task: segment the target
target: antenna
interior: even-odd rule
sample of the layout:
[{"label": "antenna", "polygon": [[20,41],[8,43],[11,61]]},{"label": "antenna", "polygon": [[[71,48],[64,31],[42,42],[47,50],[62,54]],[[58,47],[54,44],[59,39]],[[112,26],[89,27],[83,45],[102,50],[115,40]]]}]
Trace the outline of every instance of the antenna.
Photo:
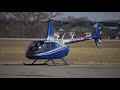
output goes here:
[{"label": "antenna", "polygon": [[71,38],[72,40],[75,34],[75,32],[73,32]]},{"label": "antenna", "polygon": [[65,35],[65,32],[62,37],[62,42]]}]

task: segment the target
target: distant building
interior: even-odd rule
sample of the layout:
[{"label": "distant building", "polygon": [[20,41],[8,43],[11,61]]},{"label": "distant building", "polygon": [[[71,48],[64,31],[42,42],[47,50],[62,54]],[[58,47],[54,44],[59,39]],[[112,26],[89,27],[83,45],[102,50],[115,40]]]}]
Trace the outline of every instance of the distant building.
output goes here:
[{"label": "distant building", "polygon": [[62,32],[66,31],[62,28],[61,28],[57,31]]},{"label": "distant building", "polygon": [[54,33],[54,37],[57,41],[59,38],[59,32],[55,32],[57,33]]},{"label": "distant building", "polygon": [[91,37],[91,32],[85,32],[85,36],[87,37]]},{"label": "distant building", "polygon": [[54,31],[54,37],[55,39],[59,39],[62,38],[63,35],[65,31],[65,30],[61,28],[59,29]]},{"label": "distant building", "polygon": [[119,39],[119,37],[116,37],[116,39]]}]

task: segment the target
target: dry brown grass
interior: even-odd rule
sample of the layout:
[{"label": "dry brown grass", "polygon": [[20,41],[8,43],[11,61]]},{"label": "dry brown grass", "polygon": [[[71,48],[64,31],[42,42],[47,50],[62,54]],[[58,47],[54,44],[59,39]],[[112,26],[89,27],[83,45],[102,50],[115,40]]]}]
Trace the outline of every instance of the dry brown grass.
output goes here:
[{"label": "dry brown grass", "polygon": [[[103,41],[103,47],[101,48],[96,48],[96,47],[93,41],[83,41],[85,42],[80,42],[68,45],[70,46],[70,51],[68,55],[68,56],[65,57],[66,61],[70,64],[120,64],[120,41],[116,42],[118,41],[111,41],[107,42]],[[26,48],[27,46],[31,41],[27,41],[26,39],[26,41],[10,40],[0,40],[0,63],[22,63],[26,62],[27,63],[31,63],[32,61],[26,58],[25,55]],[[43,63],[43,60],[39,60],[39,61],[36,62],[38,63]],[[60,60],[55,61],[58,63],[64,63]],[[50,61],[49,63],[51,63]]]}]

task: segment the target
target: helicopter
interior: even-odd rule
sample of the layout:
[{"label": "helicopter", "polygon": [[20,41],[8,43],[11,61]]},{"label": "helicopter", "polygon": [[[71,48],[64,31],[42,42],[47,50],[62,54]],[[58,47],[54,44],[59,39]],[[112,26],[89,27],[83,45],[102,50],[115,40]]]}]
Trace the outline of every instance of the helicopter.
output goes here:
[{"label": "helicopter", "polygon": [[[57,39],[53,36],[52,23],[51,21],[54,19],[49,19],[47,20],[43,20],[45,21],[49,22],[48,23],[47,35],[46,40],[35,40],[30,43],[27,49],[25,54],[28,59],[30,59],[35,60],[30,64],[32,65],[38,60],[48,60],[46,61],[45,61],[43,65],[47,65],[47,62],[50,61],[54,64],[52,65],[55,65],[54,59],[61,59],[64,63],[65,65],[69,64],[65,61],[64,57],[68,55],[69,51],[69,46],[67,44],[75,43],[77,42],[89,40],[94,39],[96,46],[99,47],[101,46],[101,29],[99,25],[99,23],[97,23],[96,30],[95,29],[95,34],[92,36],[87,36],[80,38],[74,38],[74,33],[73,33],[71,38],[69,39],[64,39],[65,33],[64,34],[61,39],[58,39],[57,37]],[[22,64],[26,65],[28,64],[24,63]]]}]

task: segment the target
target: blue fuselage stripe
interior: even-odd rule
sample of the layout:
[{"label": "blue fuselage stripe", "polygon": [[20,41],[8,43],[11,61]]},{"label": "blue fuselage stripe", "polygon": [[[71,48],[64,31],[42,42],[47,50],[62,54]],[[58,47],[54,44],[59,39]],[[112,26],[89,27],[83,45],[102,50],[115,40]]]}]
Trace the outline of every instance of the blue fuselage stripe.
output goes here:
[{"label": "blue fuselage stripe", "polygon": [[64,46],[61,48],[62,47],[58,47],[58,48],[48,52],[44,53],[35,54],[30,56],[28,56],[28,58],[33,59],[58,59],[66,56],[67,55],[68,55],[69,50],[69,46]]}]

